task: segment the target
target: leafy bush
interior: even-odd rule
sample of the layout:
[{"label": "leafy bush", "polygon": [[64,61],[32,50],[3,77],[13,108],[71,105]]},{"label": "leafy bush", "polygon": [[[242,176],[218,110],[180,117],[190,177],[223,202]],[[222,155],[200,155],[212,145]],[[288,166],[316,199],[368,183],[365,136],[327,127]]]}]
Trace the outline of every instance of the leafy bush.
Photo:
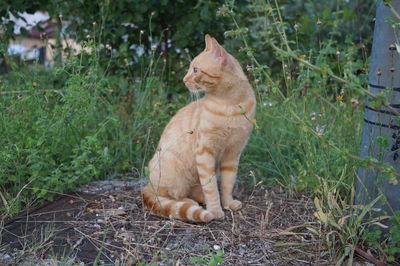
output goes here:
[{"label": "leafy bush", "polygon": [[[258,177],[269,185],[274,179],[290,190],[304,190],[310,191],[327,201],[324,205],[316,203],[316,207],[321,213],[316,216],[325,227],[327,233],[326,244],[331,247],[330,254],[341,263],[347,262],[350,266],[357,247],[363,242],[362,235],[366,225],[376,221],[370,217],[364,222],[375,201],[368,206],[362,206],[362,213],[358,212],[360,206],[354,206],[352,193],[357,170],[360,166],[380,169],[384,175],[383,181],[398,182],[394,167],[374,159],[358,157],[362,122],[362,107],[367,94],[378,107],[387,102],[386,95],[372,95],[367,89],[368,62],[366,50],[372,40],[365,34],[372,29],[367,21],[360,29],[358,37],[351,33],[351,25],[354,21],[356,9],[352,11],[337,7],[336,12],[328,9],[333,3],[327,4],[325,10],[316,11],[310,16],[296,17],[292,8],[309,9],[307,4],[300,8],[297,1],[265,1],[261,0],[250,3],[245,15],[230,0],[217,11],[221,16],[229,17],[235,26],[224,33],[232,47],[239,45],[243,60],[248,62],[246,68],[253,80],[258,96],[257,125],[242,161],[250,181],[256,182]],[[377,255],[387,254],[389,260],[393,261],[397,253],[399,233],[395,224],[386,237],[391,240],[386,248]],[[335,1],[338,7],[345,2]],[[312,229],[320,235],[325,232]],[[393,215],[392,222],[396,221]]]},{"label": "leafy bush", "polygon": [[[246,20],[241,20],[242,12],[230,0],[217,11],[222,16],[229,17],[236,26],[224,33],[232,47],[239,45],[243,60],[248,62],[246,69],[252,80],[258,96],[257,125],[243,159],[247,171],[252,170],[256,176],[263,176],[266,183],[271,183],[274,179],[294,189],[318,190],[320,184],[319,179],[340,180],[346,186],[352,184],[359,162],[348,159],[347,154],[358,154],[358,150],[362,123],[362,104],[365,93],[368,61],[361,55],[366,48],[352,44],[350,39],[343,43],[330,38],[328,34],[320,33],[318,46],[299,38],[299,35],[317,40],[316,32],[310,32],[304,25],[293,28],[296,16],[284,10],[292,10],[288,2],[280,3],[260,0],[249,4],[246,11]],[[315,24],[320,13],[322,18],[323,9],[312,13],[316,20],[314,24],[316,29],[323,26]],[[324,20],[333,22],[340,19],[332,15]],[[323,24],[325,29],[335,30],[335,26]],[[351,16],[342,18],[341,23],[350,20]],[[350,29],[342,28],[344,33]]]},{"label": "leafy bush", "polygon": [[[96,179],[127,171],[132,172],[135,168],[136,175],[140,174],[167,119],[178,106],[173,103],[166,103],[165,93],[162,89],[161,80],[155,77],[145,77],[139,82],[107,75],[93,59],[86,67],[81,67],[81,61],[77,58],[73,58],[65,66],[48,71],[38,67],[26,68],[11,72],[1,83],[0,142],[0,191],[5,194],[3,204],[11,211],[18,211],[19,202],[27,202],[33,198],[51,199],[55,193],[75,190],[77,185]],[[11,206],[17,206],[15,210],[10,210]]]},{"label": "leafy bush", "polygon": [[[390,218],[391,227],[389,229],[385,226],[379,223],[379,224],[372,225],[364,231],[363,237],[365,244],[366,244],[377,253],[386,254],[386,258],[388,262],[396,262],[400,261],[400,209]],[[386,228],[382,229],[382,226]]]}]

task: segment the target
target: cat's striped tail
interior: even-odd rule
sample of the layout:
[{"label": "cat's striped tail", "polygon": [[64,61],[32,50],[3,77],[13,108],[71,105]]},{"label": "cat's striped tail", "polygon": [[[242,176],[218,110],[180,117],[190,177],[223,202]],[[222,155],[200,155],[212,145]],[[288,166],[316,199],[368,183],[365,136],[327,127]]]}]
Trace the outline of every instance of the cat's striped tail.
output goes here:
[{"label": "cat's striped tail", "polygon": [[178,219],[183,221],[202,222],[208,222],[214,219],[214,215],[210,212],[206,210],[199,206],[197,202],[188,198],[180,200],[176,200],[169,198],[156,195],[148,184],[142,191],[142,198],[145,208],[156,214],[174,219]]}]

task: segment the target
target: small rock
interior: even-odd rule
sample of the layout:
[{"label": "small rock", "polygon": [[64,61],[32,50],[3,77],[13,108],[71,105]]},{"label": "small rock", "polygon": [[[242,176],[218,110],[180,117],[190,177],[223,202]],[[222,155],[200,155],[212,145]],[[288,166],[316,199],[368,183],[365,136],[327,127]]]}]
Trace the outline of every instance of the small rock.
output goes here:
[{"label": "small rock", "polygon": [[12,257],[8,254],[4,254],[0,259],[0,261],[4,262],[5,263],[6,263],[12,260]]},{"label": "small rock", "polygon": [[374,266],[374,264],[366,261],[364,262],[356,262],[355,261],[354,266]]}]

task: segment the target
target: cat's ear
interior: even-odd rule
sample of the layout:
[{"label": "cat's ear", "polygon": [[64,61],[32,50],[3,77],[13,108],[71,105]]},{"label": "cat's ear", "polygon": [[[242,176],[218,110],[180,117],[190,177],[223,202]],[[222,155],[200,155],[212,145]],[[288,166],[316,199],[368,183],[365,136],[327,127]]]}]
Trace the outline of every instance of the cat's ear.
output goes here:
[{"label": "cat's ear", "polygon": [[224,48],[220,45],[219,44],[215,38],[212,38],[212,50],[214,55],[221,65],[225,65],[227,63],[228,55],[228,54]]},{"label": "cat's ear", "polygon": [[204,51],[211,51],[213,47],[213,39],[210,35],[206,34],[205,36],[205,40],[206,46]]}]

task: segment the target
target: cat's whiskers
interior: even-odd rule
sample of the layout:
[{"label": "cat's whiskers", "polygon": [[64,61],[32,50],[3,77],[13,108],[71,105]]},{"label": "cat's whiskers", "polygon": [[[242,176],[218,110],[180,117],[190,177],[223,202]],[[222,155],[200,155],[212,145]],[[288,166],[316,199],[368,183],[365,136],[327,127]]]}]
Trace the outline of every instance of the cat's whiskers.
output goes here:
[{"label": "cat's whiskers", "polygon": [[190,92],[190,99],[192,103],[195,99],[194,94],[194,91],[193,93],[191,89]]},{"label": "cat's whiskers", "polygon": [[198,104],[199,97],[200,99],[199,95],[199,92],[195,90],[190,90],[191,99],[192,101],[196,101]]}]

